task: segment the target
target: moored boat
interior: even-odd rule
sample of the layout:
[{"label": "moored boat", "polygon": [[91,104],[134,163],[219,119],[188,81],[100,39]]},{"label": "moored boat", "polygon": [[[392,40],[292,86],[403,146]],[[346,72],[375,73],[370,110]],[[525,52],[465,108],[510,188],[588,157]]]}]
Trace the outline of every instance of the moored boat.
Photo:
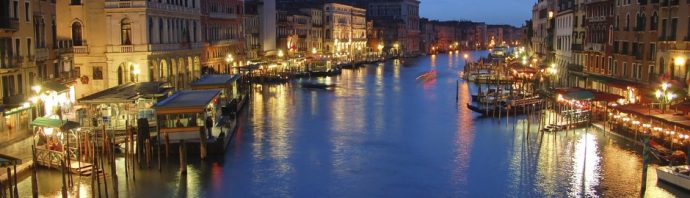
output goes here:
[{"label": "moored boat", "polygon": [[690,170],[687,165],[682,165],[680,166],[665,166],[657,167],[656,172],[657,170],[657,178],[660,180],[688,190],[690,190]]}]

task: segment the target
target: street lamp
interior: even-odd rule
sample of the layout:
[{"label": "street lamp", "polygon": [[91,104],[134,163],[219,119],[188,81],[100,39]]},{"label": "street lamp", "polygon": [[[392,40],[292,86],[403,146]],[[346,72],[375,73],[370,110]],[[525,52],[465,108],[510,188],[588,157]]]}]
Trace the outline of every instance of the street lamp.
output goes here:
[{"label": "street lamp", "polygon": [[139,68],[140,65],[136,63],[135,63],[131,66],[133,66],[132,75],[133,73],[135,77],[134,82],[138,82],[139,75],[141,72]]},{"label": "street lamp", "polygon": [[226,59],[225,57],[226,67],[225,71],[229,73],[231,65],[234,61],[234,58],[232,54],[227,54]]},{"label": "street lamp", "polygon": [[380,56],[384,55],[381,53],[384,51],[382,51],[384,47],[383,44],[379,44],[378,46],[378,50],[380,54],[378,55]]},{"label": "street lamp", "polygon": [[278,56],[279,58],[283,58],[284,56],[284,54],[282,50],[279,50],[278,52]]},{"label": "street lamp", "polygon": [[655,95],[661,104],[661,108],[662,114],[665,112],[666,104],[671,102],[675,97],[676,99],[676,95],[669,90],[670,86],[670,84],[666,82],[665,82],[661,84],[661,89],[656,90]]}]

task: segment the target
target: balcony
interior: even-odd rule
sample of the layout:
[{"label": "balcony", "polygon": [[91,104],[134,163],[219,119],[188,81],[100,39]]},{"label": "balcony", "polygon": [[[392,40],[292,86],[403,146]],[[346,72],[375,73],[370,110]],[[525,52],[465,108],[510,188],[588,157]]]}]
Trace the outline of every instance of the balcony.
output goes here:
[{"label": "balcony", "polygon": [[5,57],[0,57],[0,69],[17,69],[23,62],[23,58],[20,56],[3,56]]},{"label": "balcony", "polygon": [[210,12],[209,15],[210,18],[227,19],[239,19],[239,17],[238,15],[233,13],[234,14],[219,12]]},{"label": "balcony", "polygon": [[57,52],[61,54],[68,54],[81,55],[88,54],[89,52],[89,47],[87,46],[73,46],[71,47],[58,49]]},{"label": "balcony", "polygon": [[161,44],[151,44],[129,45],[115,45],[107,46],[107,53],[125,53],[146,52],[167,51],[188,50],[195,49],[199,49],[203,47],[203,43],[183,43]]},{"label": "balcony", "polygon": [[13,32],[18,30],[19,24],[19,20],[15,18],[10,18],[2,17],[4,18],[0,18],[0,30],[9,31]]},{"label": "balcony", "polygon": [[155,9],[174,12],[176,13],[193,14],[197,14],[200,12],[199,5],[195,8],[190,8],[182,6],[173,5],[143,0],[124,1],[114,0],[108,0],[105,4],[106,10],[111,9],[125,9],[142,8]]}]

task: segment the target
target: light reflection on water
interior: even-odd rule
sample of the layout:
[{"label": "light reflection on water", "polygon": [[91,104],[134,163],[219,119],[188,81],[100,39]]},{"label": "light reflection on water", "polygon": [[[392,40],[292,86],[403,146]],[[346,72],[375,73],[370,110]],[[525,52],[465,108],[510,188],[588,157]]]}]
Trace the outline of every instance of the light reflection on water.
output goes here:
[{"label": "light reflection on water", "polygon": [[[353,70],[344,70],[342,75],[320,81],[337,83],[335,90],[301,89],[298,84],[254,86],[252,102],[247,111],[248,117],[225,155],[202,162],[190,156],[189,172],[186,177],[179,176],[176,159],[166,160],[161,174],[153,169],[139,172],[137,183],[120,186],[121,195],[144,197],[440,197],[625,197],[638,196],[641,176],[640,148],[612,135],[606,136],[595,129],[582,129],[554,134],[537,132],[534,121],[528,124],[525,117],[494,119],[481,118],[465,108],[477,86],[462,81],[456,85],[457,74],[464,62],[460,53],[455,53],[390,62]],[[648,197],[688,196],[688,194],[665,184],[657,184],[653,166],[649,168]],[[59,184],[42,182],[42,196],[59,196]],[[439,78],[432,82],[418,82],[415,77],[433,68],[437,70]],[[83,179],[77,192],[82,197],[91,193],[88,179]],[[41,178],[60,178],[54,171],[41,171]],[[29,195],[28,180],[23,180],[20,186],[23,195]],[[470,55],[479,58],[479,52]],[[460,94],[456,102],[456,91]]]}]

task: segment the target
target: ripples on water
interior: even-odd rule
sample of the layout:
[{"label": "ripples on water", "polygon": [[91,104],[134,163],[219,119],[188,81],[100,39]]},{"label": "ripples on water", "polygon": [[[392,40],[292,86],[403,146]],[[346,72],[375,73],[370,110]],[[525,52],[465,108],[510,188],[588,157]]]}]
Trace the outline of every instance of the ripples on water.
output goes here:
[{"label": "ripples on water", "polygon": [[[535,121],[531,126],[532,132],[526,132],[527,124],[525,117],[495,119],[481,118],[465,108],[464,104],[469,102],[469,95],[477,90],[475,86],[461,81],[457,84],[457,73],[464,64],[460,54],[447,55],[443,54],[369,66],[355,70],[345,70],[341,76],[317,79],[338,84],[333,91],[301,89],[298,84],[254,86],[253,95],[247,118],[225,155],[200,162],[190,155],[189,174],[183,177],[177,173],[177,159],[167,160],[161,173],[152,170],[139,172],[137,183],[126,184],[121,173],[120,194],[135,197],[406,197],[637,197],[640,189],[641,165],[640,148],[611,135],[607,136],[595,129],[582,129],[554,134],[548,133],[542,136],[536,132]],[[653,197],[690,196],[684,192],[665,184],[657,184],[654,168],[650,167],[647,196]],[[42,181],[42,195],[51,196],[59,195],[60,182]],[[421,83],[415,80],[418,75],[433,69],[438,72],[438,79]],[[80,182],[74,195],[85,196],[91,193],[88,176]],[[40,171],[40,178],[55,178],[60,176],[54,171]],[[23,180],[21,188],[24,195],[28,195],[28,180]],[[475,58],[487,52],[472,53]],[[459,96],[456,102],[456,85]]]}]

